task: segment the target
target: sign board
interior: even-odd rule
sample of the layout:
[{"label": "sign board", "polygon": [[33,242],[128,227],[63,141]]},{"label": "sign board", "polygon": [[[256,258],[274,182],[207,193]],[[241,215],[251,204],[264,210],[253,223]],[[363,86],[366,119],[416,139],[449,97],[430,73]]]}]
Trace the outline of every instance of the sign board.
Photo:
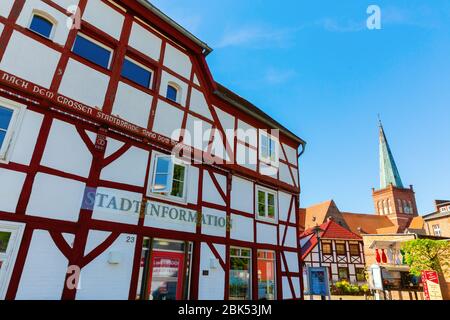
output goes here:
[{"label": "sign board", "polygon": [[442,294],[439,282],[439,277],[437,272],[433,271],[423,271],[422,274],[422,281],[424,289],[425,299],[428,300],[443,300]]},{"label": "sign board", "polygon": [[328,272],[327,267],[321,267],[319,268],[308,268],[308,286],[309,290],[308,294],[311,295],[326,296],[330,296],[330,290]]},{"label": "sign board", "polygon": [[370,280],[370,289],[375,290],[384,290],[382,274],[382,271],[380,266],[376,264],[375,264],[370,267],[371,272],[370,275],[371,275]]}]

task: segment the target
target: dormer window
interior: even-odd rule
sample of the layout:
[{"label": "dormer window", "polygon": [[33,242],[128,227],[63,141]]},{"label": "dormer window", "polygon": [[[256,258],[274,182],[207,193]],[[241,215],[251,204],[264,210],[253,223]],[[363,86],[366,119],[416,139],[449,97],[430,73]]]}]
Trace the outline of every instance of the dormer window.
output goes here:
[{"label": "dormer window", "polygon": [[169,83],[167,89],[166,98],[174,102],[177,102],[177,104],[179,100],[180,90],[178,86],[172,83]]},{"label": "dormer window", "polygon": [[38,13],[34,13],[31,20],[29,27],[30,30],[46,38],[51,39],[53,32],[54,27],[56,23],[51,19],[48,17],[46,17],[42,14]]}]

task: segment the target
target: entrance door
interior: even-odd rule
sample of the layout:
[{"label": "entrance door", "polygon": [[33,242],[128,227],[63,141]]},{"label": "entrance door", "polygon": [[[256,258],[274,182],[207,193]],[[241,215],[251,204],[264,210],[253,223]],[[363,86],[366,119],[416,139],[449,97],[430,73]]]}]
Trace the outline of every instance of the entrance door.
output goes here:
[{"label": "entrance door", "polygon": [[155,251],[152,254],[152,258],[149,279],[150,284],[149,289],[149,300],[183,300],[184,261],[184,253]]}]

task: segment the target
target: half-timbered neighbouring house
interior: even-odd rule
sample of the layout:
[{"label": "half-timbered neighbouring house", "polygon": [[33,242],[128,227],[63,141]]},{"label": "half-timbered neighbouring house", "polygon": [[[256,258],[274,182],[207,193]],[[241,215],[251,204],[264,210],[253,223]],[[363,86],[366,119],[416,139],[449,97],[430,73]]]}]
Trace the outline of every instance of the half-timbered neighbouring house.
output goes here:
[{"label": "half-timbered neighbouring house", "polygon": [[366,282],[364,249],[362,237],[350,231],[330,218],[327,222],[316,228],[311,228],[307,230],[300,235],[300,242],[302,250],[302,259],[305,268],[314,267],[327,267],[330,283],[334,283],[340,281],[347,281],[354,284],[363,284]]},{"label": "half-timbered neighbouring house", "polygon": [[303,141],[249,102],[216,83],[209,72],[206,57],[212,50],[145,0],[2,0],[0,7],[0,299],[301,299],[301,267],[298,243],[299,170],[298,159]]}]

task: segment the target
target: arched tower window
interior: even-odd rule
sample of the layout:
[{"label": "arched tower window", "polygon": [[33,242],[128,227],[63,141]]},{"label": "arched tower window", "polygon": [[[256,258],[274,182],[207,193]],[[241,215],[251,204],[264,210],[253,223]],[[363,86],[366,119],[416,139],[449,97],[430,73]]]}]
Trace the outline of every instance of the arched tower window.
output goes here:
[{"label": "arched tower window", "polygon": [[388,215],[389,213],[388,205],[387,200],[383,200],[384,215]]},{"label": "arched tower window", "polygon": [[177,103],[179,103],[181,99],[181,88],[176,84],[172,82],[170,82],[167,87],[167,89],[166,98]]},{"label": "arched tower window", "polygon": [[402,200],[400,199],[397,200],[398,204],[398,209],[400,213],[403,213],[403,207]]}]

